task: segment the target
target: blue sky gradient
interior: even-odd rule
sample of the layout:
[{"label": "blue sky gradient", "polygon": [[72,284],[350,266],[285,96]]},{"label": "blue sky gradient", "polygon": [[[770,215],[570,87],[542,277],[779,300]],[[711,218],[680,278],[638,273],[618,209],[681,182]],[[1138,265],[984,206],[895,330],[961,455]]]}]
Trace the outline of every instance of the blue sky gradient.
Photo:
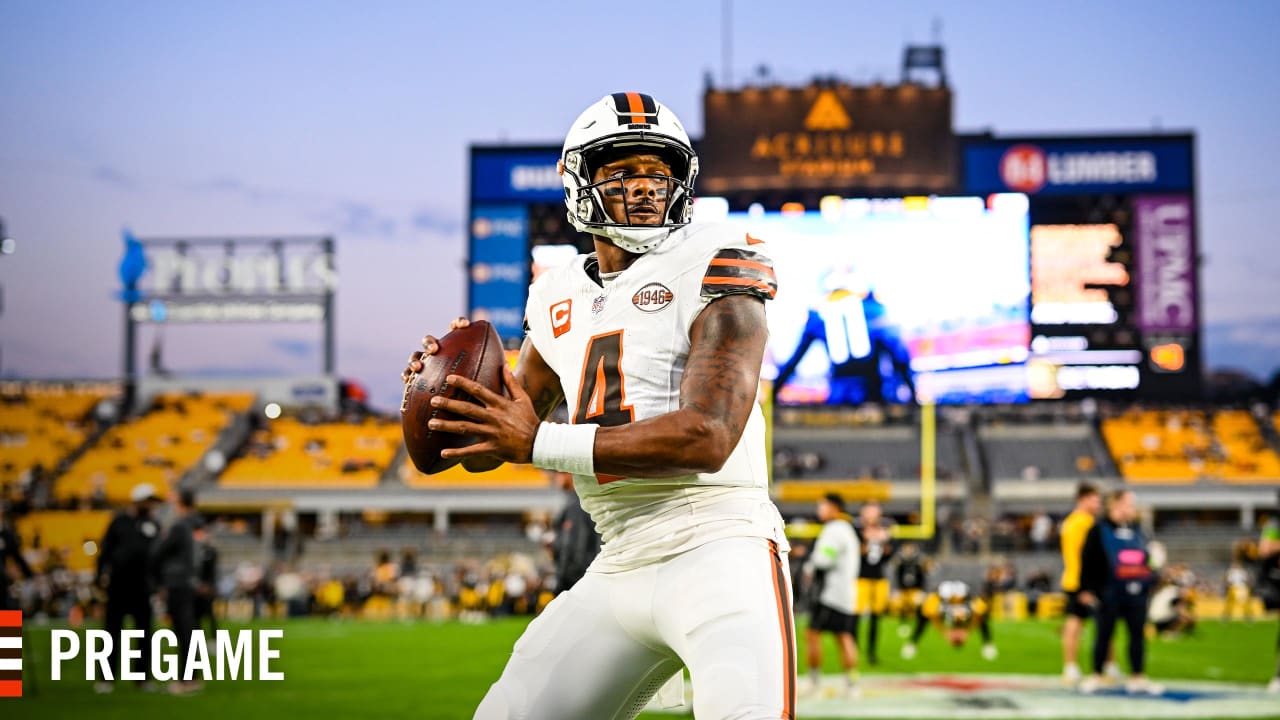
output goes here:
[{"label": "blue sky gradient", "polygon": [[[21,377],[105,377],[120,373],[122,317],[113,296],[125,225],[141,236],[331,232],[339,238],[338,369],[368,385],[380,407],[395,405],[402,362],[426,330],[439,330],[462,309],[467,144],[475,142],[557,142],[582,107],[609,92],[633,88],[651,93],[673,108],[698,136],[704,72],[721,79],[720,2],[587,3],[13,2],[0,7],[0,215],[19,242],[18,254],[0,259],[5,312],[0,317],[0,374]],[[1280,255],[1274,248],[1280,153],[1280,45],[1274,42],[1280,3],[998,3],[738,2],[733,6],[733,76],[740,81],[764,64],[783,82],[800,83],[817,74],[836,74],[855,82],[896,81],[903,44],[930,40],[934,20],[941,20],[958,130],[1012,133],[1191,130],[1197,133],[1202,290],[1209,364],[1270,374],[1280,363]],[[314,327],[167,327],[165,361],[175,369],[317,370],[320,334]]]}]

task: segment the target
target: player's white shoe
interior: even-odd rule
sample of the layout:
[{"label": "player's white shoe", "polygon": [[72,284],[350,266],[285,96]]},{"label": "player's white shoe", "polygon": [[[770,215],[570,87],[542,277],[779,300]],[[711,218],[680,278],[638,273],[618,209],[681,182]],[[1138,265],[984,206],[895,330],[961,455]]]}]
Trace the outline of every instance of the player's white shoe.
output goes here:
[{"label": "player's white shoe", "polygon": [[843,698],[853,700],[858,699],[862,696],[861,683],[853,682],[846,684],[846,686],[843,694]]},{"label": "player's white shoe", "polygon": [[811,675],[802,675],[797,678],[796,687],[796,695],[803,697],[810,696],[816,693],[819,689],[820,683],[814,679]]},{"label": "player's white shoe", "polygon": [[1124,681],[1124,675],[1118,664],[1114,662],[1109,662],[1104,665],[1104,674],[1107,684],[1118,684]]},{"label": "player's white shoe", "polygon": [[1062,682],[1066,685],[1073,686],[1081,681],[1082,674],[1078,664],[1072,663],[1065,666],[1062,673]]},{"label": "player's white shoe", "polygon": [[917,652],[915,645],[908,643],[903,646],[900,653],[903,660],[908,660],[915,659]]},{"label": "player's white shoe", "polygon": [[983,658],[988,661],[994,661],[999,656],[998,649],[992,644],[987,644],[983,646],[981,653]]},{"label": "player's white shoe", "polygon": [[1163,695],[1165,689],[1162,685],[1153,682],[1144,676],[1138,676],[1130,679],[1125,686],[1127,693],[1133,695],[1149,695],[1156,696]]},{"label": "player's white shoe", "polygon": [[1267,692],[1274,694],[1280,693],[1280,676],[1273,678],[1269,683],[1267,687]]},{"label": "player's white shoe", "polygon": [[1078,687],[1079,691],[1084,694],[1089,695],[1095,694],[1102,688],[1103,684],[1102,678],[1097,675],[1090,675],[1082,680]]}]

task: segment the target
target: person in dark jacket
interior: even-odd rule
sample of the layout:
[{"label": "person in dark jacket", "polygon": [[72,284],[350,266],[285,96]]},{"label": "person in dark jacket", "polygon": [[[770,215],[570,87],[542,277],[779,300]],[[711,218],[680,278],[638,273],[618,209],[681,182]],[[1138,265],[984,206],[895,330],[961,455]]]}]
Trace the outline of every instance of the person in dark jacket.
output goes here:
[{"label": "person in dark jacket", "polygon": [[1137,524],[1138,514],[1134,494],[1127,490],[1116,490],[1108,496],[1106,515],[1088,531],[1081,556],[1080,601],[1096,608],[1096,633],[1093,651],[1093,674],[1081,682],[1080,689],[1087,694],[1097,692],[1102,683],[1102,675],[1117,621],[1123,620],[1127,627],[1131,677],[1125,688],[1131,694],[1161,695],[1164,689],[1144,675],[1145,655],[1145,629],[1151,588],[1155,580],[1155,573],[1152,569],[1147,539]]},{"label": "person in dark jacket", "polygon": [[[1258,544],[1258,561],[1255,591],[1267,611],[1280,610],[1280,528],[1269,522],[1264,528]],[[1280,635],[1277,639],[1277,664],[1275,674],[1266,689],[1271,693],[1280,693]]]},{"label": "person in dark jacket", "polygon": [[600,537],[590,516],[582,507],[574,487],[572,474],[566,473],[556,473],[555,482],[565,493],[565,505],[556,520],[553,553],[556,570],[556,592],[561,593],[569,589],[584,576],[588,567],[599,552],[601,544]]},{"label": "person in dark jacket", "polygon": [[208,530],[202,518],[196,515],[192,533],[196,544],[196,568],[197,576],[195,602],[195,622],[197,628],[203,628],[205,619],[209,620],[210,630],[215,634],[217,630],[217,622],[213,604],[217,594],[217,581],[218,552],[210,541]]},{"label": "person in dark jacket", "polygon": [[196,552],[193,529],[196,520],[193,494],[184,491],[178,497],[174,510],[174,519],[161,541],[155,546],[151,559],[152,572],[165,592],[166,606],[178,644],[178,659],[179,679],[168,686],[172,694],[183,694],[200,688],[200,682],[185,682],[186,660],[191,640],[191,634],[195,628]]},{"label": "person in dark jacket", "polygon": [[[150,553],[159,536],[159,525],[155,515],[160,502],[152,485],[143,483],[134,487],[131,492],[132,506],[114,516],[101,540],[97,569],[97,584],[105,590],[107,598],[104,622],[105,629],[114,638],[109,662],[114,678],[122,676],[117,661],[120,655],[121,633],[125,617],[131,617],[136,629],[143,631],[140,662],[133,669],[145,672],[150,668],[150,635],[152,624],[152,609],[150,600],[152,585],[148,568]],[[108,693],[114,688],[111,682],[101,680],[95,684],[95,692]]]},{"label": "person in dark jacket", "polygon": [[15,599],[10,596],[10,585],[11,579],[7,571],[7,560],[12,559],[21,573],[29,580],[35,575],[21,553],[20,540],[10,523],[8,512],[0,506],[0,610],[15,610],[20,609]]}]

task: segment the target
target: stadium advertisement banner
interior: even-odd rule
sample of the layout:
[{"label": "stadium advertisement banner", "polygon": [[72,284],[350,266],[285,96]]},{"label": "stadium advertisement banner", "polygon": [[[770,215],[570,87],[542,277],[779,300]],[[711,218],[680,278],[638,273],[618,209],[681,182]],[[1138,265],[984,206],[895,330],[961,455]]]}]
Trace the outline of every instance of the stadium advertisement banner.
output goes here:
[{"label": "stadium advertisement banner", "polygon": [[332,237],[156,238],[139,239],[125,231],[125,251],[118,268],[121,285],[120,298],[129,305],[129,320],[136,323],[302,322],[326,321],[338,281]]},{"label": "stadium advertisement banner", "polygon": [[529,280],[528,247],[528,210],[523,204],[482,204],[472,208],[469,227],[470,244],[469,269],[469,318],[490,320],[504,341],[518,341],[523,335],[524,308]]},{"label": "stadium advertisement banner", "polygon": [[1176,333],[1191,334],[1197,329],[1196,294],[1196,253],[1191,199],[1184,195],[1142,196],[1134,199],[1134,236],[1136,248],[1135,261],[1138,284],[1136,299],[1137,325],[1145,333]]},{"label": "stadium advertisement banner", "polygon": [[699,192],[714,195],[742,191],[816,189],[854,187],[905,192],[942,191],[955,187],[954,138],[951,127],[952,99],[948,88],[915,85],[858,87],[836,84],[798,88],[748,88],[732,91],[709,90],[704,96],[705,136],[698,146],[703,173],[699,180]]},{"label": "stadium advertisement banner", "polygon": [[560,150],[553,148],[501,151],[489,151],[473,148],[471,156],[471,202],[552,202],[564,200],[564,190],[557,168]]},{"label": "stadium advertisement banner", "polygon": [[1193,187],[1192,160],[1192,143],[1190,137],[1140,139],[1037,139],[998,141],[972,140],[963,147],[964,190],[975,193],[1020,192],[1032,195],[1079,195],[1117,193],[1187,191]]}]

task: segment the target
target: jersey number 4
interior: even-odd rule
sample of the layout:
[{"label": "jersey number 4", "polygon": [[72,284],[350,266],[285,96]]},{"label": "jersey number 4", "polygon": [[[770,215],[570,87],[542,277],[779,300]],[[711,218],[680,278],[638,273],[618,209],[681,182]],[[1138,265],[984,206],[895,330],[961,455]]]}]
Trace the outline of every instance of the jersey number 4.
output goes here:
[{"label": "jersey number 4", "polygon": [[621,362],[623,351],[623,330],[593,336],[588,345],[584,362],[577,407],[574,417],[574,423],[593,423],[603,426],[616,426],[634,422],[634,408],[626,403],[625,378],[621,370]]}]

